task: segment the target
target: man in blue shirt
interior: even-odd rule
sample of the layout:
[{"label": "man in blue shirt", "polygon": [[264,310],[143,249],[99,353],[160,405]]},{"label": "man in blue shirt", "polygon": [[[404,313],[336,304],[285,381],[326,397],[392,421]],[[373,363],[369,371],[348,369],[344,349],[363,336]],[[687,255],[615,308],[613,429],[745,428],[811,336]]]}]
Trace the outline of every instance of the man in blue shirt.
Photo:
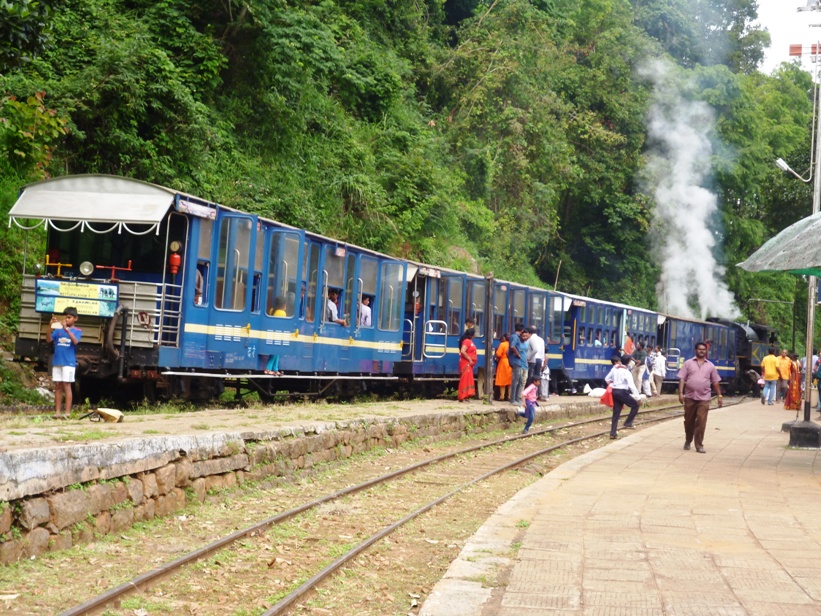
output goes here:
[{"label": "man in blue shirt", "polygon": [[52,363],[52,378],[55,388],[55,419],[61,419],[61,405],[63,394],[65,394],[65,419],[70,418],[72,403],[72,384],[75,380],[76,358],[76,349],[82,334],[81,330],[75,326],[78,316],[76,308],[68,306],[63,312],[64,317],[62,321],[52,320],[52,330],[51,337],[54,344],[54,355]]},{"label": "man in blue shirt", "polygon": [[515,325],[515,330],[510,339],[508,358],[512,371],[512,378],[510,398],[512,404],[518,406],[522,405],[521,395],[528,372],[527,353],[528,355],[527,334],[524,330],[524,325],[520,323]]}]

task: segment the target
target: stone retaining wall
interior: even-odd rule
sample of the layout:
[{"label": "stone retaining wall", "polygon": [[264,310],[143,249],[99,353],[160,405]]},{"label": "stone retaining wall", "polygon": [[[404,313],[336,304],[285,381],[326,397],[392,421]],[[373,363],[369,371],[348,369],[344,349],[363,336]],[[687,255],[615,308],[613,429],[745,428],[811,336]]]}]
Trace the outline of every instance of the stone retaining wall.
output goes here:
[{"label": "stone retaining wall", "polygon": [[[0,563],[6,564],[91,541],[97,536],[120,532],[137,522],[168,515],[193,502],[202,502],[210,492],[233,488],[245,482],[287,476],[300,469],[310,469],[316,464],[344,459],[377,447],[395,447],[413,439],[442,440],[474,433],[504,428],[517,419],[509,407],[497,410],[417,416],[408,418],[330,423],[274,431],[230,433],[182,437],[172,436],[131,439],[125,441],[0,454],[0,555]],[[598,405],[586,401],[575,404],[543,406],[536,419],[576,416],[593,412]]]}]

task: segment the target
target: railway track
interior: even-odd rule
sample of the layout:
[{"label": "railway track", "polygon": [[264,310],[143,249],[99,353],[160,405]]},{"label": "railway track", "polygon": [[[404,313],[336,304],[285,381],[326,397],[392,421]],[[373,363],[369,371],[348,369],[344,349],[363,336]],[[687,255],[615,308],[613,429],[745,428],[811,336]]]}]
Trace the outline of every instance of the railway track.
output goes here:
[{"label": "railway track", "polygon": [[[100,613],[109,608],[116,608],[130,594],[160,588],[163,598],[178,607],[189,606],[208,576],[209,566],[200,564],[209,559],[218,568],[221,560],[231,562],[230,569],[239,572],[237,583],[241,583],[242,573],[261,569],[274,569],[281,560],[300,573],[289,580],[276,579],[273,590],[247,600],[267,616],[288,613],[323,581],[363,554],[372,546],[422,514],[458,495],[474,490],[481,483],[508,470],[524,466],[559,450],[575,447],[592,440],[607,438],[609,425],[603,431],[599,424],[610,421],[607,415],[582,421],[568,422],[529,433],[485,442],[415,463],[310,501],[239,530],[147,572],[63,612],[63,616]],[[641,411],[640,425],[644,425],[681,416],[679,404]],[[297,542],[286,552],[276,552],[282,545],[265,539],[266,531],[288,525]],[[302,551],[311,552],[311,563],[303,568],[292,566]],[[338,545],[325,545],[323,538],[338,537]],[[376,498],[380,504],[376,509],[359,503],[373,504]],[[187,569],[189,574],[183,580],[177,579]]]}]

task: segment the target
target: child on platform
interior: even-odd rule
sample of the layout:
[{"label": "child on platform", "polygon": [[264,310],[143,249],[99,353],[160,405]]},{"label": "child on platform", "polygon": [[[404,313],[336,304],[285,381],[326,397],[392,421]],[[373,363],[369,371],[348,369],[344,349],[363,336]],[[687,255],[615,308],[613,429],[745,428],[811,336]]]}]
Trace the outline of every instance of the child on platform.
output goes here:
[{"label": "child on platform", "polygon": [[[76,347],[79,343],[82,333],[80,329],[75,326],[78,316],[77,308],[67,307],[63,312],[63,319],[58,321],[56,316],[52,317],[52,328],[51,337],[54,347],[54,354],[52,364],[52,378],[55,389],[55,419],[67,419],[71,416],[72,402],[72,385],[75,380],[76,360]],[[63,394],[65,398],[65,415],[61,415],[61,405]]]},{"label": "child on platform", "polygon": [[523,391],[522,393],[525,403],[525,407],[524,412],[517,411],[518,415],[527,419],[526,423],[522,433],[527,433],[535,418],[535,407],[538,406],[537,401],[541,379],[536,377]]}]

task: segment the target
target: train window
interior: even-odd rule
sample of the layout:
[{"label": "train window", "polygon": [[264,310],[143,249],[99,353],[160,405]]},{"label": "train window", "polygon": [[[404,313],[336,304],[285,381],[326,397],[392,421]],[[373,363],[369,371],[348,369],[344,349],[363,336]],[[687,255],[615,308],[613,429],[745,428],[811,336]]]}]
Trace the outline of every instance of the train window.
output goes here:
[{"label": "train window", "polygon": [[538,333],[548,339],[547,333],[545,330],[545,296],[540,294],[533,294],[530,299],[530,303],[528,315],[528,324],[537,328]]},{"label": "train window", "polygon": [[563,345],[570,344],[571,339],[565,327],[565,315],[563,307],[563,301],[561,297],[554,298],[553,313],[553,324],[554,336],[558,343]]},{"label": "train window", "polygon": [[726,358],[729,357],[728,342],[728,333],[726,329],[722,329],[720,333],[720,341],[722,354],[722,358]]},{"label": "train window", "polygon": [[300,317],[304,316],[307,322],[314,322],[315,318],[315,306],[317,294],[318,273],[319,263],[319,247],[316,243],[306,242],[307,248],[304,253],[303,280],[303,286],[307,286],[306,299],[304,306],[300,306]]},{"label": "train window", "polygon": [[513,320],[512,327],[520,323],[525,324],[526,298],[526,291],[523,289],[518,289],[513,291],[512,306],[512,316]]},{"label": "train window", "polygon": [[374,296],[376,292],[377,271],[378,271],[377,261],[373,259],[365,257],[360,257],[360,277],[362,288],[362,293],[367,295]]},{"label": "train window", "polygon": [[611,346],[615,349],[616,349],[620,346],[617,344],[617,331],[612,331],[611,334],[610,346]]},{"label": "train window", "polygon": [[398,331],[400,327],[404,305],[402,296],[403,288],[403,268],[401,264],[395,263],[382,263],[381,282],[379,297],[379,329],[387,331]]},{"label": "train window", "polygon": [[584,346],[585,344],[585,328],[583,327],[579,327],[578,334],[578,346]]},{"label": "train window", "polygon": [[671,320],[670,323],[670,340],[669,338],[670,345],[678,347],[680,345],[677,339],[677,323],[675,320]]},{"label": "train window", "polygon": [[199,231],[198,252],[197,250],[198,259],[210,262],[211,254],[213,227],[213,221],[209,219],[199,219]]},{"label": "train window", "polygon": [[475,281],[470,283],[469,287],[468,310],[468,315],[474,319],[477,338],[484,336],[485,307],[486,301],[485,295],[486,289],[486,283],[483,281]]},{"label": "train window", "polygon": [[[296,301],[297,270],[299,251],[299,239],[297,234],[289,233],[273,232],[270,242],[265,314],[281,317],[292,317],[295,311]],[[304,298],[300,292],[300,303],[304,302]]]},{"label": "train window", "polygon": [[502,334],[505,333],[504,324],[504,319],[506,311],[506,307],[507,299],[505,290],[498,286],[494,288],[493,303],[493,337],[496,339],[500,339]]},{"label": "train window", "polygon": [[594,343],[593,344],[594,335],[594,331],[592,327],[587,328],[587,345],[591,347]]},{"label": "train window", "polygon": [[217,278],[215,300],[215,307],[224,310],[241,311],[245,309],[246,301],[246,291],[249,274],[249,249],[251,242],[251,220],[246,218],[232,217],[227,217],[222,220],[220,225],[219,252],[217,266]]},{"label": "train window", "polygon": [[463,279],[456,277],[450,277],[447,282],[448,290],[448,296],[447,321],[451,335],[461,335],[462,331],[461,325],[463,301],[462,295],[463,287]]},{"label": "train window", "polygon": [[596,347],[601,347],[603,346],[602,339],[602,330],[599,328],[600,329],[596,329],[595,336],[593,344]]},{"label": "train window", "polygon": [[336,246],[325,246],[325,262],[324,267],[327,277],[325,281],[326,286],[337,289],[342,289],[344,282],[344,265],[345,267],[344,257],[336,255]]}]

